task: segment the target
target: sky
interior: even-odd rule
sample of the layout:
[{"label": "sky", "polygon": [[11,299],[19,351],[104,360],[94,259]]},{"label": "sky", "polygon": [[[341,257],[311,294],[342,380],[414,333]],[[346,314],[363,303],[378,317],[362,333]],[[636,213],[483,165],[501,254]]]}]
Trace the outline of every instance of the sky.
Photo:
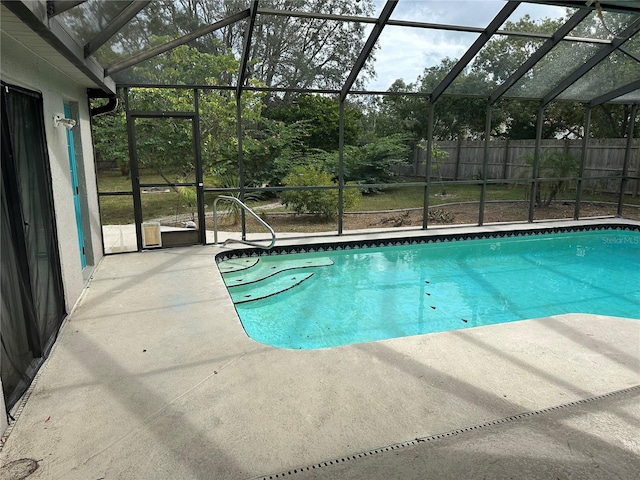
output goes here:
[{"label": "sky", "polygon": [[[429,30],[420,28],[397,27],[386,25],[377,43],[375,69],[378,77],[367,82],[366,90],[386,91],[396,79],[401,78],[407,83],[415,82],[417,78],[426,68],[440,64],[444,57],[459,59],[479,35],[472,33]],[[400,0],[390,18],[421,22],[468,26],[485,28],[507,2],[500,0],[450,0],[446,1],[420,0]],[[515,22],[527,13],[534,19],[563,16],[565,12],[564,8],[543,5],[521,4],[508,19]],[[385,0],[374,0],[376,17],[381,13]],[[372,27],[365,29],[368,37]]]}]

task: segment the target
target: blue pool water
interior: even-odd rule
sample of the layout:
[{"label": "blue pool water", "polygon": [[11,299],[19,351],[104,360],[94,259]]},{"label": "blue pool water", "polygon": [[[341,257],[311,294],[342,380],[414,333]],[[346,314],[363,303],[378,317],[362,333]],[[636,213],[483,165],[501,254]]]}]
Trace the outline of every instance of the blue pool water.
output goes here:
[{"label": "blue pool water", "polygon": [[567,313],[590,313],[639,319],[640,313],[640,232],[610,229],[606,230],[517,236],[501,238],[479,239],[298,254],[284,254],[228,260],[219,264],[244,328],[250,337],[265,344],[292,349],[313,349],[514,321]]}]

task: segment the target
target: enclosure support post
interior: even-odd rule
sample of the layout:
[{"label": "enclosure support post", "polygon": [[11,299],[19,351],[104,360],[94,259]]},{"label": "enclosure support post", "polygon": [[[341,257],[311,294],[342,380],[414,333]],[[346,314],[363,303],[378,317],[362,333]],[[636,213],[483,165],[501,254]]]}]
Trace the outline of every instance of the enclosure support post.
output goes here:
[{"label": "enclosure support post", "polygon": [[633,141],[633,135],[635,124],[635,119],[637,112],[637,104],[633,104],[631,110],[628,127],[626,148],[622,171],[617,212],[617,217],[622,217],[623,211],[624,194],[625,192],[628,180],[628,171],[631,154],[631,149]]},{"label": "enclosure support post", "polygon": [[129,89],[125,87],[124,92],[125,108],[126,114],[129,157],[131,181],[132,185],[134,216],[136,233],[137,251],[142,251],[143,244],[142,233],[142,209],[140,189],[140,181],[139,172],[136,149],[135,120],[130,114],[129,101]]},{"label": "enclosure support post", "polygon": [[505,141],[504,155],[503,160],[502,179],[507,180],[508,178],[508,169],[509,151],[510,141],[508,137]]},{"label": "enclosure support post", "polygon": [[433,136],[434,103],[430,97],[429,100],[428,120],[427,143],[427,150],[425,172],[425,182],[423,208],[423,229],[427,229],[428,225],[429,209],[430,181],[430,175],[432,164]]},{"label": "enclosure support post", "polygon": [[[236,105],[237,127],[238,149],[239,171],[239,197],[241,202],[245,203],[245,188],[244,167],[242,141],[242,124],[241,97],[246,77],[246,69],[249,59],[250,50],[253,31],[257,14],[258,1],[254,0],[251,4],[249,10],[249,18],[245,27],[242,54],[239,67],[238,79],[236,89]],[[246,219],[245,210],[241,208],[241,217],[242,241],[246,240]]]},{"label": "enclosure support post", "polygon": [[460,165],[461,157],[462,137],[458,136],[456,148],[456,154],[455,167],[454,180],[458,181],[459,177]]},{"label": "enclosure support post", "polygon": [[[245,190],[244,167],[242,133],[242,123],[241,100],[240,95],[236,95],[236,118],[237,126],[236,131],[238,142],[238,157],[239,179],[239,199],[243,204],[245,201]],[[244,209],[241,209],[241,226],[242,232],[241,237],[243,241],[246,241],[246,218]]]},{"label": "enclosure support post", "polygon": [[338,189],[338,235],[342,235],[343,231],[344,195],[344,130],[345,126],[344,115],[344,99],[340,98],[339,103],[339,154]]},{"label": "enclosure support post", "polygon": [[540,163],[540,152],[542,131],[544,116],[544,105],[541,104],[538,109],[535,144],[534,151],[534,161],[532,170],[529,211],[528,222],[531,223],[534,221],[536,201],[537,200],[539,163]]},{"label": "enclosure support post", "polygon": [[194,111],[195,115],[193,121],[193,134],[195,150],[195,172],[196,190],[198,221],[198,236],[200,244],[206,244],[206,221],[204,201],[204,192],[203,169],[201,145],[200,132],[199,99],[199,91],[196,87],[193,91],[194,95]]},{"label": "enclosure support post", "polygon": [[478,225],[482,226],[484,222],[484,215],[487,192],[488,161],[489,157],[489,148],[491,132],[492,110],[492,104],[488,102],[486,114],[485,135],[485,140],[483,158],[482,179],[479,210]]},{"label": "enclosure support post", "polygon": [[588,153],[588,142],[590,134],[591,107],[587,107],[585,113],[583,142],[577,184],[576,198],[574,214],[574,221],[579,218],[583,184],[583,179],[586,160]]}]

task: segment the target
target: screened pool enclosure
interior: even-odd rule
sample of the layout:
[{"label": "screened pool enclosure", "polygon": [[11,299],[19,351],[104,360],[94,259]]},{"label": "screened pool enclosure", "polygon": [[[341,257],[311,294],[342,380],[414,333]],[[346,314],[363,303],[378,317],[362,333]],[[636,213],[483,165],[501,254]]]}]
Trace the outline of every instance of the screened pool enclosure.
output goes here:
[{"label": "screened pool enclosure", "polygon": [[[212,242],[214,198],[221,195],[238,197],[278,232],[327,232],[340,235],[358,230],[532,221],[610,216],[640,220],[639,112],[640,94],[640,1],[372,1],[250,1],[246,0],[106,1],[47,1],[48,15],[82,49],[85,65],[99,65],[95,78],[116,82],[95,91],[93,126],[101,214],[106,253]],[[240,238],[263,229],[231,203],[220,203],[220,228]]]}]

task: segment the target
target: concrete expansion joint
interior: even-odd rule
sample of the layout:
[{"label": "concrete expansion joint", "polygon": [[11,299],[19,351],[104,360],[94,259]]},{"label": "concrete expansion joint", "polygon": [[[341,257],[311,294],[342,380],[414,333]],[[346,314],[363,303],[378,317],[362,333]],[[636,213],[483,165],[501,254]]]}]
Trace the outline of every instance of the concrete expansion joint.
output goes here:
[{"label": "concrete expansion joint", "polygon": [[564,409],[602,400],[621,395],[640,392],[640,384],[627,388],[607,393],[554,406],[488,421],[481,424],[460,428],[447,432],[414,439],[406,442],[390,445],[340,458],[327,460],[313,465],[294,468],[283,472],[255,477],[250,480],[273,480],[287,478],[311,471],[377,455],[387,452],[417,445],[421,443],[432,442],[485,428],[507,423]]}]

